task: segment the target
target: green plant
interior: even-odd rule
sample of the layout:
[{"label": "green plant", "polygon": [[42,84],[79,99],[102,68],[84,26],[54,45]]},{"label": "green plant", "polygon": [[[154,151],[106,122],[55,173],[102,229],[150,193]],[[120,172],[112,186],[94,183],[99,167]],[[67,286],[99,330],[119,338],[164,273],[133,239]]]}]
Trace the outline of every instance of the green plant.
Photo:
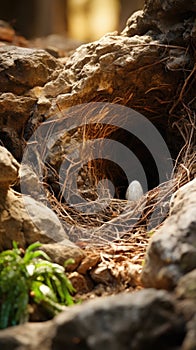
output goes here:
[{"label": "green plant", "polygon": [[[37,242],[30,245],[25,252],[19,248],[16,242],[13,242],[13,249],[4,251],[0,253],[0,329],[26,322],[29,317],[28,307],[31,302],[41,305],[51,316],[53,316],[65,309],[66,305],[70,305],[74,303],[70,293],[74,292],[74,288],[69,280],[66,276],[64,267],[51,262],[47,254],[37,249],[42,245]],[[66,264],[74,262],[71,258]]]},{"label": "green plant", "polygon": [[155,232],[156,231],[151,230],[153,231],[148,231],[147,234],[149,237],[152,237]]}]

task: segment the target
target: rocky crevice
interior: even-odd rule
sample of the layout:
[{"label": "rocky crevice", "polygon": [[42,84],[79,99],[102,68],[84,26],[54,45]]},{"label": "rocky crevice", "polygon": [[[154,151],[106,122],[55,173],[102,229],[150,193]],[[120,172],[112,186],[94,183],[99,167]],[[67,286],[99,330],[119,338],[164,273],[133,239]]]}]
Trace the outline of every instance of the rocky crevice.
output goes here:
[{"label": "rocky crevice", "polygon": [[[196,35],[195,20],[196,10],[195,1],[159,1],[147,0],[143,10],[136,13],[129,19],[123,32],[108,34],[96,42],[83,45],[63,61],[42,50],[7,45],[3,42],[0,51],[0,209],[0,250],[10,248],[13,240],[18,241],[19,245],[24,248],[38,240],[43,243],[42,249],[47,252],[53,261],[62,264],[69,257],[75,257],[75,264],[69,270],[70,277],[75,285],[78,294],[87,294],[92,297],[105,294],[112,294],[113,287],[117,295],[89,301],[67,310],[49,322],[21,325],[0,332],[0,347],[4,349],[33,350],[40,348],[44,350],[79,349],[134,349],[191,350],[196,347],[195,303],[196,295],[195,279],[196,263],[196,244],[195,240],[196,224],[196,199],[195,160],[194,120],[195,100],[195,55]],[[137,110],[154,123],[167,142],[174,158],[178,157],[175,174],[175,193],[170,202],[167,196],[168,218],[155,231],[150,241],[146,254],[144,266],[134,264],[134,252],[128,250],[126,244],[120,247],[113,245],[103,253],[97,248],[90,253],[87,249],[81,249],[84,242],[80,241],[80,248],[70,241],[58,217],[36,197],[36,189],[40,181],[29,167],[23,175],[32,189],[32,199],[15,192],[11,187],[19,188],[17,181],[21,161],[26,144],[33,133],[41,123],[52,116],[62,120],[74,105],[91,101],[117,103]],[[70,147],[78,152],[77,143],[81,141],[83,130],[73,125],[73,129],[53,149],[48,159],[54,167],[65,150]],[[109,131],[115,140],[129,144],[130,138],[119,129]],[[138,232],[133,230],[132,235],[138,243],[146,244],[142,231]],[[150,186],[151,191],[157,185],[155,179]],[[132,293],[136,285],[144,289]],[[97,289],[97,294],[88,294],[93,288]],[[55,179],[48,176],[48,185]],[[159,216],[164,208],[159,206]],[[119,212],[111,208],[113,215]],[[85,168],[81,176],[86,176]],[[130,214],[132,209],[125,207]],[[110,226],[115,224],[115,217]],[[95,133],[93,128],[89,132]]]}]

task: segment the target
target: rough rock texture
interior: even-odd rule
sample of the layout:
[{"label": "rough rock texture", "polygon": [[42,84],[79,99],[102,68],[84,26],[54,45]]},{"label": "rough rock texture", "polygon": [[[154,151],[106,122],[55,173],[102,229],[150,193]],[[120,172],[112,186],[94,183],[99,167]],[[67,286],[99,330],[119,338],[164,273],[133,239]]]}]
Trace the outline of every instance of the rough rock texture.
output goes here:
[{"label": "rough rock texture", "polygon": [[[39,120],[43,120],[43,115],[50,105],[49,101],[40,100],[37,104],[37,95],[39,95],[39,88],[51,80],[55,79],[59,72],[59,71],[63,69],[63,65],[44,50],[17,47],[5,45],[0,47],[0,130],[0,140],[1,144],[8,148],[17,160],[21,161],[24,144],[22,139],[26,122],[32,115],[35,116],[37,108],[39,107]],[[32,97],[28,96],[28,91],[35,87],[35,91],[31,93]]]},{"label": "rough rock texture", "polygon": [[[11,189],[5,194],[0,187],[0,250],[11,248],[13,240],[17,241],[21,247],[25,247],[36,241],[43,243],[48,243],[60,241],[64,241],[64,244],[71,245],[70,241],[66,240],[66,234],[54,213],[48,208],[32,199],[30,199],[31,218],[28,214],[28,206],[24,205],[23,198],[19,195],[15,194]],[[33,221],[31,220],[33,215]],[[26,199],[29,200],[28,196]]]},{"label": "rough rock texture", "polygon": [[71,242],[70,241],[70,245],[64,245],[64,241],[61,241],[63,242],[52,244],[43,244],[41,248],[40,249],[47,253],[48,256],[50,257],[52,261],[63,266],[64,266],[65,261],[69,259],[73,259],[74,263],[69,265],[66,267],[66,271],[72,271],[74,270],[78,267],[85,255],[85,254],[80,248],[76,246]]},{"label": "rough rock texture", "polygon": [[[25,141],[28,139],[39,124],[56,111],[61,118],[65,107],[94,100],[120,103],[143,112],[160,126],[160,131],[168,135],[168,126],[172,124],[170,117],[186,119],[187,115],[182,113],[175,113],[178,107],[186,106],[186,114],[195,108],[195,61],[196,29],[195,23],[196,7],[195,1],[175,0],[147,0],[143,11],[136,12],[128,21],[125,30],[120,34],[116,32],[105,36],[100,41],[80,46],[64,65],[45,51],[4,46],[0,47],[0,136],[1,144],[6,146],[14,155],[17,160],[21,160]],[[172,289],[173,293],[162,290],[148,289],[132,294],[121,294],[86,303],[70,308],[50,322],[18,326],[0,332],[0,347],[4,350],[59,350],[70,349],[97,350],[105,348],[115,350],[123,349],[148,350],[156,349],[165,350],[192,350],[196,348],[195,289],[196,246],[195,242],[196,220],[196,179],[176,193],[172,201],[169,217],[152,239],[147,255],[142,278],[144,286],[149,287]],[[55,262],[62,263],[70,256],[63,244],[71,246],[53,213],[47,208],[30,198],[27,205],[34,214],[34,223],[29,218],[21,196],[8,188],[18,177],[18,163],[7,153],[2,156],[0,151],[0,250],[11,247],[12,240],[17,240],[22,248],[37,240],[47,244],[43,248]],[[77,268],[72,274],[71,281],[88,292],[93,279],[104,284],[115,283],[111,269],[105,268],[98,258],[81,260],[82,253],[74,248]],[[32,184],[38,185],[37,178],[31,173]],[[72,135],[68,135],[67,147],[71,145]],[[179,143],[175,134],[174,143]],[[132,279],[132,272],[130,267],[130,279]],[[55,243],[57,238],[62,243]]]},{"label": "rough rock texture", "polygon": [[56,77],[58,69],[63,66],[44,50],[40,50],[7,46],[2,46],[0,49],[1,62],[0,67],[0,92],[11,92],[19,95],[36,86],[42,86],[50,80]]},{"label": "rough rock texture", "polygon": [[18,163],[12,156],[9,151],[5,148],[0,146],[0,188],[4,188],[6,189],[17,180],[19,168],[19,164]]},{"label": "rough rock texture", "polygon": [[[106,98],[113,101],[116,98],[126,100],[127,104],[134,108],[142,102],[143,106],[151,99],[151,108],[158,109],[159,103],[164,104],[170,108],[172,104],[172,97],[175,96],[177,87],[184,80],[184,73],[183,68],[186,67],[187,71],[192,70],[194,66],[194,58],[191,50],[187,52],[187,44],[191,42],[195,42],[195,25],[194,18],[196,11],[195,1],[191,1],[179,0],[174,3],[171,1],[147,1],[143,11],[138,11],[128,20],[126,28],[120,35],[116,32],[107,35],[98,41],[80,46],[68,60],[63,71],[59,75],[55,81],[46,83],[43,89],[44,96],[51,97],[58,97],[53,102],[53,107],[51,111],[56,109],[56,102],[60,108],[91,100],[94,98]],[[178,10],[179,16],[173,15]]]},{"label": "rough rock texture", "polygon": [[48,335],[49,333],[52,338],[54,331],[51,326],[51,322],[45,323],[47,322],[43,323],[26,323],[25,325],[6,329],[6,330],[0,332],[0,346],[2,350],[36,350],[40,349],[45,350],[51,349],[50,348],[51,341]]},{"label": "rough rock texture", "polygon": [[31,112],[35,107],[36,100],[37,99],[23,96],[18,96],[12,93],[7,92],[0,94],[0,143],[7,148],[18,161],[22,160],[22,156],[24,148],[23,134],[24,128],[26,123],[29,118]]},{"label": "rough rock texture", "polygon": [[[196,269],[195,269],[181,277],[177,285],[176,289],[176,293],[179,298],[185,298],[193,300],[196,300]],[[195,307],[196,309],[196,304]]]},{"label": "rough rock texture", "polygon": [[[32,197],[35,199],[40,199],[41,201],[40,188],[40,184],[39,179],[35,172],[33,171],[32,167],[22,164],[19,170],[19,181],[18,186],[20,186],[20,190],[21,190],[22,194],[27,195],[30,193],[31,197]],[[22,188],[21,189],[21,184],[22,184]]]},{"label": "rough rock texture", "polygon": [[[170,294],[164,291],[158,291],[151,289],[138,292],[135,294],[122,294],[93,301],[86,302],[82,305],[71,308],[57,316],[51,323],[41,324],[37,324],[33,331],[34,336],[37,340],[41,338],[40,343],[44,345],[44,337],[47,341],[42,349],[47,350],[62,350],[66,349],[73,350],[77,349],[90,350],[102,350],[104,347],[110,350],[125,350],[129,349],[138,350],[147,350],[158,349],[162,350],[175,349],[179,349],[184,339],[185,333],[185,323],[183,315],[176,309],[174,300]],[[16,349],[20,346],[24,350],[29,349],[34,350],[38,348],[38,340],[28,348],[31,337],[27,335],[28,331],[31,333],[31,325],[28,324],[22,327],[16,327],[5,330],[0,333],[0,346],[4,349],[3,345],[10,344],[9,350]],[[49,331],[46,338],[46,330]]]},{"label": "rough rock texture", "polygon": [[142,274],[142,282],[145,287],[150,287],[170,289],[174,288],[179,278],[186,273],[196,268],[196,178],[181,188],[175,193],[171,202],[171,208],[169,218],[165,220],[163,225],[153,236],[147,251],[146,259]]},{"label": "rough rock texture", "polygon": [[[25,247],[30,244],[36,241],[43,243],[62,241],[64,245],[71,245],[70,241],[68,241],[64,230],[60,222],[54,212],[42,204],[29,197],[21,196],[21,195],[8,188],[18,177],[19,165],[10,153],[4,147],[0,147],[0,250],[11,248],[13,240],[17,241],[21,247]],[[31,217],[29,216],[29,212],[31,213]]]},{"label": "rough rock texture", "polygon": [[35,104],[36,100],[35,98],[32,98],[24,96],[18,96],[12,93],[8,92],[0,94],[0,128],[9,127],[13,129],[19,133],[21,133],[21,130],[24,126],[29,117],[30,113],[30,112]]},{"label": "rough rock texture", "polygon": [[179,308],[183,313],[185,317],[187,324],[186,326],[187,330],[187,334],[185,339],[183,343],[182,350],[192,350],[196,349],[196,269],[193,270],[182,277],[181,277],[178,283],[175,291],[177,296],[181,301],[178,306]]}]

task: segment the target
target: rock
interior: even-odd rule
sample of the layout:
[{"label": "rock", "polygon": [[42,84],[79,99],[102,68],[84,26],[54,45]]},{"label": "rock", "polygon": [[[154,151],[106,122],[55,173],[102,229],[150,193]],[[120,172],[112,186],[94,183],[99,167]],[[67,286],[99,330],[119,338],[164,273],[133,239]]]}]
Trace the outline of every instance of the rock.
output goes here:
[{"label": "rock", "polygon": [[[164,36],[164,32],[166,33],[169,45],[170,44],[174,43],[177,39],[180,43],[185,37],[185,33],[188,29],[190,22],[188,21],[183,33],[183,27],[184,23],[181,20],[181,15],[187,11],[193,12],[196,12],[196,8],[193,0],[188,3],[184,0],[177,0],[174,5],[172,0],[162,2],[158,1],[148,0],[145,4],[143,11],[138,11],[133,14],[128,20],[125,28],[122,33],[122,35],[130,36],[139,35],[149,34],[154,32],[156,36],[160,34],[161,39],[165,41],[166,37]],[[177,32],[180,35],[177,38]],[[152,26],[152,20],[153,22],[153,29]],[[189,33],[190,36],[190,30]]]},{"label": "rock", "polygon": [[11,92],[15,94],[19,95],[23,93],[36,86],[42,86],[52,79],[56,77],[59,69],[62,69],[63,65],[57,60],[45,51],[44,50],[40,50],[10,46],[1,46],[0,49],[0,92]]},{"label": "rock", "polygon": [[69,308],[56,317],[52,321],[45,323],[32,323],[10,328],[0,332],[0,347],[5,350],[19,349],[26,350],[30,349],[35,350],[39,348],[46,350],[83,349],[101,350],[105,347],[110,350],[144,349],[147,350],[155,349],[166,350],[171,349],[180,350],[185,334],[185,323],[182,315],[176,310],[174,300],[170,294],[165,291],[159,291],[152,289],[146,289],[133,294],[121,294],[114,296],[89,301],[77,306]]},{"label": "rock", "polygon": [[[134,99],[139,98],[139,95],[145,97],[145,91],[153,87],[155,83],[151,76],[155,76],[158,80],[159,85],[166,84],[170,85],[171,76],[170,72],[166,75],[161,72],[160,67],[152,64],[163,54],[163,48],[157,45],[158,36],[155,41],[148,35],[129,37],[121,36],[114,34],[105,36],[96,42],[83,45],[78,48],[68,60],[65,66],[65,70],[60,73],[56,81],[47,83],[43,89],[43,94],[47,97],[54,97],[58,96],[55,103],[59,105],[60,109],[76,104],[89,101],[101,94],[107,95],[109,100],[113,97],[123,97],[127,92],[134,93]],[[140,70],[144,65],[150,67],[149,70],[144,71],[141,77]],[[54,104],[51,109],[51,113],[56,109]],[[177,73],[176,80],[178,81],[179,77]],[[173,90],[174,86],[170,88]]]},{"label": "rock", "polygon": [[194,318],[196,314],[196,269],[188,273],[179,279],[178,283],[175,289],[175,296],[177,297],[178,301],[178,309],[182,312],[187,323],[191,322]]},{"label": "rock", "polygon": [[195,269],[181,277],[177,285],[175,292],[178,297],[181,298],[185,299],[185,298],[189,299],[194,300],[196,301],[196,269]]},{"label": "rock", "polygon": [[88,252],[87,256],[84,258],[77,269],[77,271],[81,274],[86,274],[88,270],[90,270],[94,267],[99,263],[101,259],[99,254],[95,252],[91,253]]},{"label": "rock", "polygon": [[23,148],[24,150],[24,144],[23,139],[19,137],[19,135],[13,128],[5,127],[0,130],[0,141],[3,146],[7,148],[14,157],[16,160],[20,162],[22,158]]},{"label": "rock", "polygon": [[34,98],[23,96],[18,96],[12,93],[6,93],[0,94],[0,140],[1,144],[5,146],[19,162],[20,160],[21,162],[24,145],[23,134],[25,126],[31,114],[35,107],[36,103],[36,98]]},{"label": "rock", "polygon": [[195,350],[196,348],[196,314],[193,319],[188,323],[187,328],[187,334],[184,341],[182,346],[182,350]]},{"label": "rock", "polygon": [[[42,94],[48,98],[54,98],[50,113],[57,112],[68,106],[100,99],[111,101],[119,98],[131,107],[140,105],[140,110],[147,103],[154,111],[162,113],[162,103],[160,108],[158,101],[164,102],[167,107],[168,102],[177,92],[177,88],[184,80],[183,66],[191,70],[194,66],[194,54],[186,50],[187,44],[194,40],[194,21],[195,5],[193,0],[188,3],[184,0],[180,0],[174,3],[170,0],[162,2],[150,0],[146,4],[143,11],[138,11],[129,18],[126,27],[120,35],[116,32],[105,35],[98,41],[82,45],[67,59],[64,70],[60,72],[56,80],[47,82],[43,88]],[[127,102],[126,96],[132,96]],[[143,104],[140,104],[142,98]]]},{"label": "rock", "polygon": [[90,270],[90,275],[93,280],[97,283],[101,283],[103,284],[110,285],[116,282],[111,269],[110,267],[103,263],[100,263],[97,267],[93,268],[91,272]]},{"label": "rock", "polygon": [[36,98],[33,98],[25,96],[18,96],[12,93],[8,92],[0,94],[0,128],[7,127],[14,129],[18,134],[21,134],[22,130],[23,129],[29,117],[30,113],[33,109],[35,105],[36,101]]},{"label": "rock", "polygon": [[196,269],[193,270],[182,277],[180,279],[175,290],[175,293],[180,300],[178,307],[183,313],[185,319],[187,323],[187,333],[184,341],[182,346],[182,350],[192,350],[196,349]]},{"label": "rock", "polygon": [[[26,197],[26,201],[24,205],[24,197],[10,190],[6,194],[1,192],[0,199],[0,251],[11,248],[13,240],[17,241],[21,247],[25,248],[33,242],[38,241],[41,243],[54,243],[58,241],[64,241],[64,244],[70,245],[70,241],[67,240],[67,236],[56,215],[47,207],[29,197]],[[29,209],[31,213],[30,217],[28,213]]]},{"label": "rock", "polygon": [[16,181],[18,177],[19,165],[17,161],[15,160],[7,149],[1,146],[0,147],[0,189],[3,188],[7,188]]},{"label": "rock", "polygon": [[[50,327],[52,326],[51,321],[43,323],[27,323],[23,325],[10,328],[0,331],[0,346],[2,350],[25,350],[29,349],[33,350],[40,349],[45,350],[49,350],[50,346],[51,338],[54,333],[54,328]],[[47,335],[50,334],[50,337]]]},{"label": "rock", "polygon": [[[35,239],[33,241],[37,240],[43,243],[56,242],[64,241],[64,245],[66,240],[67,236],[60,221],[57,216],[50,208],[46,207],[43,203],[39,202],[28,196],[22,196],[22,199],[24,204],[24,208],[29,215],[34,225],[37,227],[38,231],[40,231],[41,235],[40,234],[41,241],[38,239],[33,238]],[[32,241],[32,237],[26,233],[26,238],[28,237]],[[68,245],[71,245],[70,241],[67,241]]]},{"label": "rock", "polygon": [[20,183],[20,189],[22,193],[23,194],[30,195],[32,198],[41,200],[42,198],[40,194],[40,184],[38,176],[36,174],[30,166],[23,164],[20,167],[19,171]]},{"label": "rock", "polygon": [[179,211],[182,211],[186,205],[186,202],[184,201],[187,196],[189,196],[189,204],[192,204],[194,210],[194,206],[196,205],[195,191],[196,193],[196,179],[192,180],[194,181],[189,182],[183,186],[177,191],[174,193],[171,199],[170,206],[170,215],[174,215],[179,213]]},{"label": "rock", "polygon": [[63,266],[66,260],[70,259],[70,258],[74,260],[74,263],[66,266],[66,271],[74,271],[78,266],[81,262],[85,255],[85,253],[78,247],[73,243],[71,241],[67,242],[67,240],[59,243],[49,244],[44,244],[40,249],[47,253],[49,257],[50,257],[52,261]]},{"label": "rock", "polygon": [[69,279],[71,282],[77,294],[82,294],[90,292],[93,288],[93,283],[91,279],[87,276],[82,275],[75,271],[70,274],[69,275]]},{"label": "rock", "polygon": [[28,245],[36,241],[43,243],[62,241],[64,245],[68,244],[71,245],[71,242],[67,240],[67,236],[59,220],[53,211],[45,206],[45,205],[27,196],[23,196],[9,189],[9,186],[15,182],[18,178],[19,166],[18,162],[13,157],[9,151],[5,148],[0,146],[0,251],[4,249],[8,249],[12,247],[12,241],[14,240],[18,242],[20,246],[24,248]]},{"label": "rock", "polygon": [[15,30],[11,27],[9,23],[2,20],[0,20],[0,44],[3,45],[8,44],[8,43],[13,45],[25,47],[28,47],[28,41],[23,37],[19,35],[19,37],[16,33]]},{"label": "rock", "polygon": [[176,285],[180,277],[190,271],[196,268],[196,199],[196,178],[176,192],[171,201],[171,205],[170,216],[165,221],[162,227],[153,235],[147,253],[144,267],[142,273],[142,282],[145,287],[153,287],[158,288],[173,289]]},{"label": "rock", "polygon": [[80,306],[73,308],[67,313],[65,312],[55,318],[54,323],[56,327],[56,331],[55,336],[52,341],[52,350],[75,349],[92,349],[100,350],[104,348],[115,350],[134,349],[178,349],[184,338],[184,322],[175,312],[175,307],[171,296],[167,292],[150,289],[131,294],[119,294],[119,295],[88,302]]}]

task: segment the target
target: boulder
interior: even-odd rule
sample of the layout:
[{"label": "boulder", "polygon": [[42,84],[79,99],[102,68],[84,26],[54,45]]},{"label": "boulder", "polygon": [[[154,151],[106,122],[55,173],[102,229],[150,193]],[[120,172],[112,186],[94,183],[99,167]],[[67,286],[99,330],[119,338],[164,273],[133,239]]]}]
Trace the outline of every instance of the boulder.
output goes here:
[{"label": "boulder", "polygon": [[196,269],[193,270],[182,277],[180,279],[177,285],[175,292],[177,296],[180,301],[178,307],[183,313],[187,323],[186,327],[187,329],[186,337],[185,338],[182,346],[182,350],[192,350],[196,349]]},{"label": "boulder", "polygon": [[41,248],[40,249],[44,251],[50,257],[52,261],[63,266],[64,266],[65,261],[69,259],[73,259],[74,260],[73,264],[71,264],[67,265],[66,270],[67,271],[74,271],[79,265],[85,256],[85,253],[78,247],[73,243],[70,240],[70,244],[67,244],[67,241],[62,241],[58,243],[48,244],[43,244]]},{"label": "boulder", "polygon": [[31,342],[30,350],[36,350],[39,348],[46,350],[82,349],[87,350],[101,350],[105,347],[109,350],[125,350],[129,349],[138,350],[147,350],[156,349],[165,350],[172,349],[179,350],[185,335],[185,324],[183,316],[176,309],[174,299],[168,292],[151,289],[147,289],[133,294],[121,294],[114,296],[89,301],[81,305],[69,308],[51,321],[46,323],[30,324],[11,328],[0,332],[0,347],[4,349],[19,349],[28,350]]},{"label": "boulder", "polygon": [[0,92],[11,92],[15,94],[20,95],[26,91],[34,87],[38,86],[42,86],[50,80],[55,78],[59,69],[63,67],[61,63],[45,51],[41,50],[11,46],[5,46],[0,46]]},{"label": "boulder", "polygon": [[18,178],[19,164],[13,157],[7,149],[1,146],[0,147],[0,189],[8,189],[9,185],[13,184],[17,179]]},{"label": "boulder", "polygon": [[196,268],[196,199],[196,178],[178,190],[172,197],[170,206],[171,208],[169,217],[153,236],[149,245],[146,256],[145,263],[142,273],[142,282],[145,287],[149,287],[162,288],[170,290],[175,287],[180,277]]},{"label": "boulder", "polygon": [[24,196],[8,188],[10,185],[17,180],[19,169],[19,165],[8,150],[0,146],[0,250],[8,249],[12,247],[12,241],[14,240],[18,242],[20,246],[25,248],[28,245],[36,241],[44,243],[63,241],[64,246],[65,244],[71,245],[71,242],[67,238],[67,236],[59,220],[53,211],[41,203],[28,196]]},{"label": "boulder", "polygon": [[0,345],[1,349],[6,350],[30,350],[28,349],[35,350],[39,349],[46,350],[50,349],[51,338],[55,330],[51,326],[51,322],[39,323],[32,322],[34,323],[26,323],[25,325],[19,326],[14,327],[3,330],[0,331]]}]

